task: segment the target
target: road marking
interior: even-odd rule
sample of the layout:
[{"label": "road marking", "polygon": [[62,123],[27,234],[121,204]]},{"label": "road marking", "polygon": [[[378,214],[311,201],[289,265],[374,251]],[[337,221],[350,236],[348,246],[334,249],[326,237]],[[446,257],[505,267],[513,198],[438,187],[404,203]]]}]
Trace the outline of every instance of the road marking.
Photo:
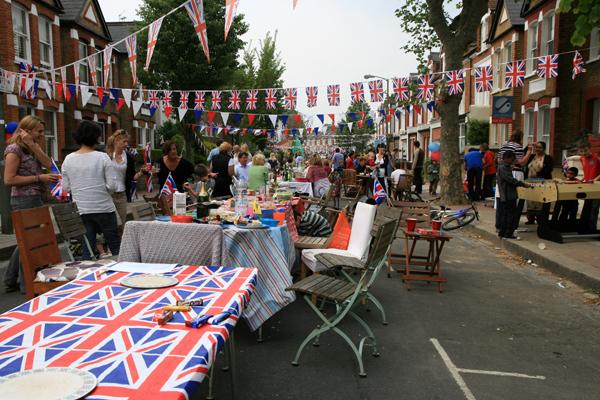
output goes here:
[{"label": "road marking", "polygon": [[498,376],[531,379],[546,380],[546,376],[536,375],[534,376],[520,373],[504,372],[498,371],[480,370],[474,369],[458,368],[452,361],[445,350],[436,338],[430,338],[430,340],[438,352],[455,381],[465,396],[466,400],[477,400],[460,374],[465,373],[489,375]]},{"label": "road marking", "polygon": [[466,384],[466,383],[461,377],[458,369],[452,361],[437,339],[431,338],[430,340],[438,352],[443,361],[461,390],[464,394],[467,400],[476,400],[473,394]]},{"label": "road marking", "polygon": [[465,373],[480,374],[500,376],[515,377],[528,379],[532,379],[545,380],[547,377],[539,375],[534,376],[518,373],[513,373],[496,371],[478,370],[470,369],[458,368],[458,372]]}]

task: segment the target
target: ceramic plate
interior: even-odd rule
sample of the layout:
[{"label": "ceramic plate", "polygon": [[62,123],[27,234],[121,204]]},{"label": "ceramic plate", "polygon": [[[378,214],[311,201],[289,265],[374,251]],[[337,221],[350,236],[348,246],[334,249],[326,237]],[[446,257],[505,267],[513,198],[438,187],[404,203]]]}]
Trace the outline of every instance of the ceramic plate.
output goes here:
[{"label": "ceramic plate", "polygon": [[0,377],[0,393],[2,393],[2,398],[14,400],[56,400],[60,399],[65,400],[74,400],[82,398],[91,392],[97,386],[97,378],[90,372],[73,368],[51,368],[50,367],[18,372],[4,377]]},{"label": "ceramic plate", "polygon": [[269,226],[261,224],[249,224],[245,225],[237,225],[238,228],[245,229],[265,229],[269,228]]},{"label": "ceramic plate", "polygon": [[178,282],[177,278],[161,275],[146,274],[144,275],[139,275],[125,278],[121,281],[121,285],[133,288],[144,289],[154,289],[168,287],[176,285]]}]

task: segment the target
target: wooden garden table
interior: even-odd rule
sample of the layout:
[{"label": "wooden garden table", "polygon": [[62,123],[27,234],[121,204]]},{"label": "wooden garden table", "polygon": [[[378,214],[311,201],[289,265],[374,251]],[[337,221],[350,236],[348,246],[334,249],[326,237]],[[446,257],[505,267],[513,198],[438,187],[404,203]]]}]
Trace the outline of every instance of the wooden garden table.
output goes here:
[{"label": "wooden garden table", "polygon": [[[437,282],[439,293],[442,293],[442,283],[448,282],[446,278],[442,276],[440,259],[445,243],[450,241],[451,237],[443,233],[438,233],[424,234],[416,231],[410,232],[404,229],[405,245],[405,270],[402,279],[406,285],[408,290],[410,290],[410,282],[414,281]],[[428,241],[429,249],[427,256],[413,259],[414,252],[417,244],[421,240]],[[413,267],[425,267],[422,269],[416,269]]]}]

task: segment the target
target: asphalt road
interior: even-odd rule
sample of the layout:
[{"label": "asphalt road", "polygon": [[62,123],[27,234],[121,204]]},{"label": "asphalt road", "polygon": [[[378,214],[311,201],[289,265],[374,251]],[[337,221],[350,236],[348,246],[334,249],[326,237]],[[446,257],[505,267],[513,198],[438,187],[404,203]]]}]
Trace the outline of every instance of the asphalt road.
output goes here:
[{"label": "asphalt road", "polygon": [[[585,304],[581,291],[576,288],[563,289],[558,285],[559,279],[538,268],[520,265],[494,248],[460,234],[451,241],[443,256],[445,274],[449,280],[442,295],[434,285],[413,284],[413,291],[407,291],[397,275],[389,279],[383,273],[371,289],[387,309],[389,325],[383,327],[377,312],[360,311],[378,337],[380,358],[364,355],[367,378],[360,378],[352,354],[346,344],[334,333],[324,335],[318,348],[307,346],[297,368],[289,363],[302,340],[317,323],[317,318],[300,299],[268,321],[264,328],[265,341],[261,344],[242,322],[237,330],[237,398],[245,400],[283,399],[374,400],[400,399],[481,400],[584,399],[595,400],[600,398],[600,344],[598,340],[600,327],[600,305]],[[230,374],[216,370],[215,375],[215,392],[218,399],[230,399]],[[19,294],[1,294],[0,310],[4,311],[22,301]],[[341,326],[354,338],[358,338],[359,326],[350,320]],[[523,374],[529,377],[505,376],[497,373]]]}]

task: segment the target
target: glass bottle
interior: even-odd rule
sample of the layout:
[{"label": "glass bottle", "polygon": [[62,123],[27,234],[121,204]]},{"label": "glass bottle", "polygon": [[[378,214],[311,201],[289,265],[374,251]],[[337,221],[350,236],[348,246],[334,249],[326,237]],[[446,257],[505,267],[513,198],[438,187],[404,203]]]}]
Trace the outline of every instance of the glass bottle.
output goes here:
[{"label": "glass bottle", "polygon": [[209,200],[209,196],[206,190],[206,185],[204,181],[200,181],[200,190],[198,195],[197,208],[197,218],[200,219],[208,216],[209,212],[208,208],[206,204]]}]

